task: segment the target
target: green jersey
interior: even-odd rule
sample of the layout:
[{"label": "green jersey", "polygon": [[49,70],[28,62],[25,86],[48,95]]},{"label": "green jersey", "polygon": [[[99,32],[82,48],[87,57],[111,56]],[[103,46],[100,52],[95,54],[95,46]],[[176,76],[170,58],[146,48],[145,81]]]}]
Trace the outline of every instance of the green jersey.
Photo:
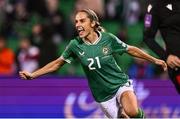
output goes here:
[{"label": "green jersey", "polygon": [[66,62],[70,63],[73,59],[77,59],[80,62],[87,77],[90,88],[93,95],[93,96],[97,102],[102,102],[107,100],[111,98],[115,95],[119,88],[121,86],[127,82],[128,78],[126,74],[122,72],[121,68],[117,65],[115,58],[113,57],[115,53],[117,53],[121,54],[127,51],[127,45],[112,34],[104,32],[99,32],[99,38],[95,43],[91,44],[88,42],[78,37],[70,41],[70,42],[63,53],[62,54],[61,58],[63,58]]}]

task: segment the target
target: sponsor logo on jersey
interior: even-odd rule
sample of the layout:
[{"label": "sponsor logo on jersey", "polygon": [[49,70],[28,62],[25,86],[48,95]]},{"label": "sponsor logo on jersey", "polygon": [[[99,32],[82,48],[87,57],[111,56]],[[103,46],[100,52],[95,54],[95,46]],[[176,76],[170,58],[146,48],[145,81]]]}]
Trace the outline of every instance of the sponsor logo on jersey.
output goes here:
[{"label": "sponsor logo on jersey", "polygon": [[84,56],[85,52],[83,51],[84,52],[80,52],[78,53],[82,56]]}]

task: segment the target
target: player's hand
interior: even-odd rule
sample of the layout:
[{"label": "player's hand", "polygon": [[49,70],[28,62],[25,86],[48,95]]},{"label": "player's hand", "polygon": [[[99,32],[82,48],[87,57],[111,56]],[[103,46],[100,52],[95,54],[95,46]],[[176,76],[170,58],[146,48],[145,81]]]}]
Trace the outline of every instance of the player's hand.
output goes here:
[{"label": "player's hand", "polygon": [[19,75],[22,79],[27,79],[25,80],[32,79],[33,79],[32,74],[26,71],[21,71],[20,70]]},{"label": "player's hand", "polygon": [[172,68],[173,69],[177,67],[180,67],[180,60],[177,56],[173,55],[169,55],[166,61],[168,66]]},{"label": "player's hand", "polygon": [[166,71],[167,69],[167,65],[165,61],[158,59],[155,61],[155,64],[162,66],[163,70]]}]

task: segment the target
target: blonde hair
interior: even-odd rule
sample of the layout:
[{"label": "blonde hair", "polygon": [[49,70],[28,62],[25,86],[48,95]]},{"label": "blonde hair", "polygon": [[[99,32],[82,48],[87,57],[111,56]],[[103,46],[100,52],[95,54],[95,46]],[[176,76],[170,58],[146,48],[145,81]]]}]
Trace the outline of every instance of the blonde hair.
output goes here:
[{"label": "blonde hair", "polygon": [[93,10],[89,9],[83,9],[81,10],[80,10],[76,13],[81,12],[85,12],[90,20],[95,22],[95,25],[94,30],[97,31],[104,32],[105,30],[100,24],[99,19],[97,15]]}]

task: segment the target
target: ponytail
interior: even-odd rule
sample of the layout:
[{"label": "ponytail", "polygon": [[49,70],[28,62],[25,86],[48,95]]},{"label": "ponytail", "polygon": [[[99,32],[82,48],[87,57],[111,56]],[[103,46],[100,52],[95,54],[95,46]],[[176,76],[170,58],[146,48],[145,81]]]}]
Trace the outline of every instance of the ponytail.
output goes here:
[{"label": "ponytail", "polygon": [[98,25],[100,26],[95,27],[95,31],[105,32],[105,30],[102,26]]}]

